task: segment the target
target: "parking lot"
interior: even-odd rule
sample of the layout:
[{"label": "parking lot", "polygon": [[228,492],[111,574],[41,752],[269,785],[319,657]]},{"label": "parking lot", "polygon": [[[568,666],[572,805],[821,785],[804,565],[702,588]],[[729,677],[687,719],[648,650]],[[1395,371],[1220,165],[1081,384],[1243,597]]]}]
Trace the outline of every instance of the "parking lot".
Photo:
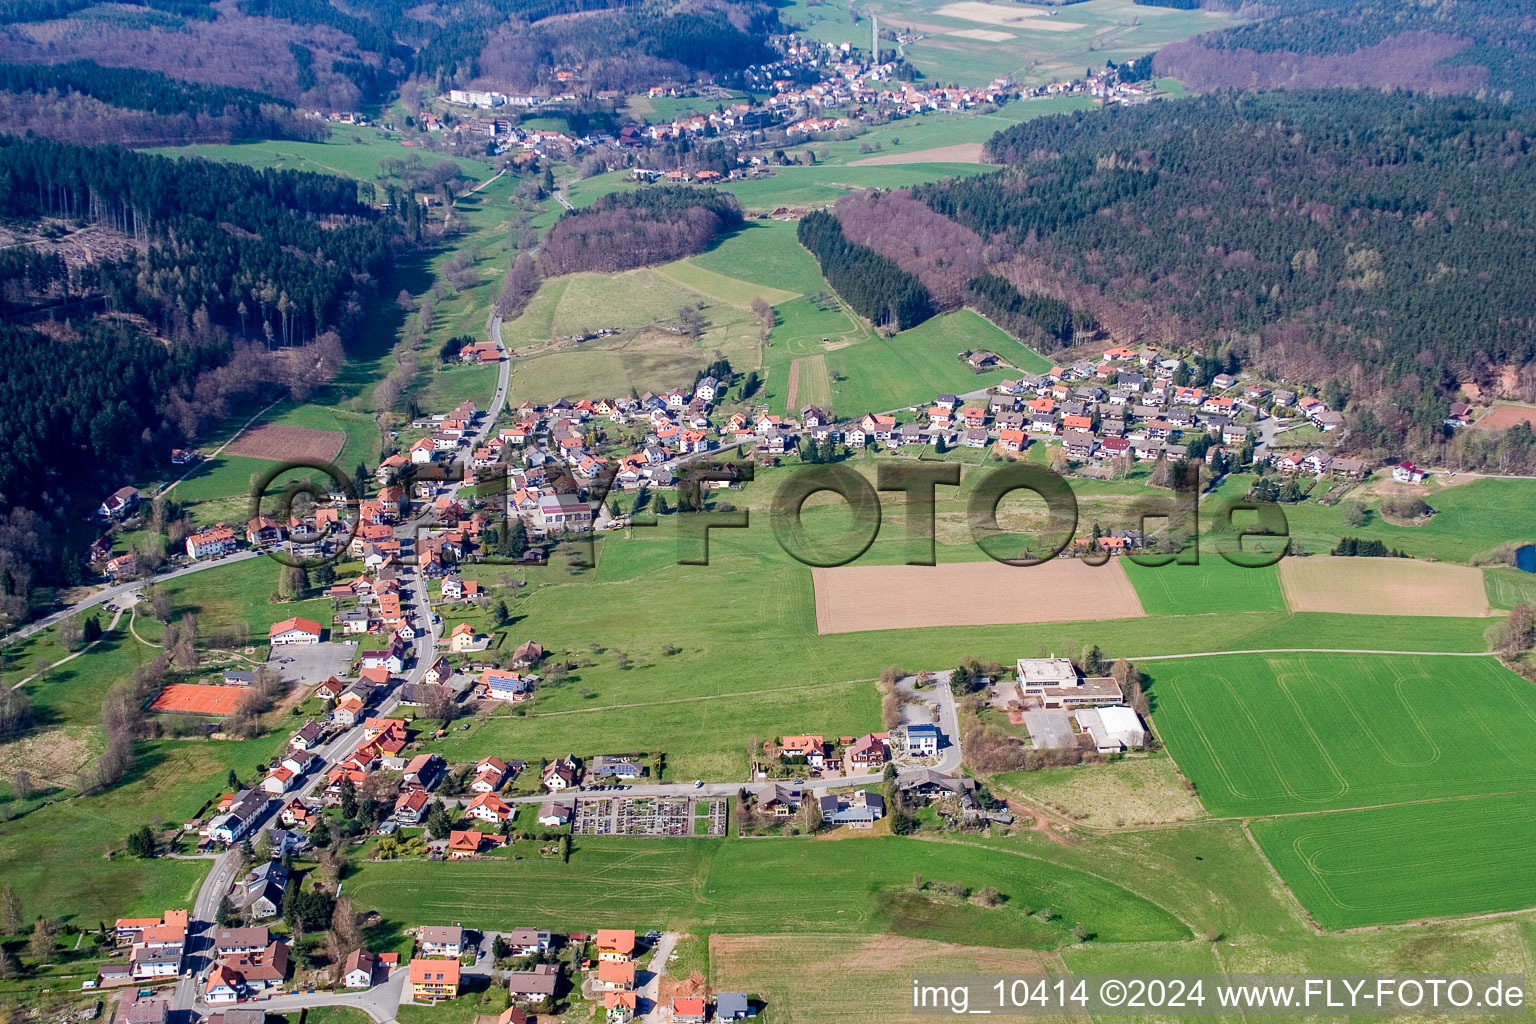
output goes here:
[{"label": "parking lot", "polygon": [[286,682],[308,685],[317,684],[334,675],[343,676],[348,674],[356,649],[355,644],[334,642],[310,645],[296,644],[272,648],[267,663],[278,669]]}]

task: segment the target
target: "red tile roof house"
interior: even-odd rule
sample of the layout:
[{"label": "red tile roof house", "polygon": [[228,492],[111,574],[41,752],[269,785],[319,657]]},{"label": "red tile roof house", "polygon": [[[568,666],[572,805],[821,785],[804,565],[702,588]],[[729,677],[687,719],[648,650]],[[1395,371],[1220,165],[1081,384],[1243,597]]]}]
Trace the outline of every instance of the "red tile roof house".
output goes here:
[{"label": "red tile roof house", "polygon": [[604,992],[632,990],[635,986],[636,976],[636,966],[632,961],[605,960],[600,961],[596,974],[595,989]]},{"label": "red tile roof house", "polygon": [[706,1017],[706,1005],[704,997],[675,997],[672,1001],[671,1011],[673,1024],[704,1024]]},{"label": "red tile roof house", "polygon": [[631,929],[598,929],[594,939],[600,960],[627,961],[633,956],[636,949],[636,932]]}]

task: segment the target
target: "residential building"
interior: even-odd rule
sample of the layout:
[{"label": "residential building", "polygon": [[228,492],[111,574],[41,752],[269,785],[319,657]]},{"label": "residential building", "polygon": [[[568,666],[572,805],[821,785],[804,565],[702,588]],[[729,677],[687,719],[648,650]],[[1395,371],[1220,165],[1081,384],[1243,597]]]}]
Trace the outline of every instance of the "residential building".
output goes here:
[{"label": "residential building", "polygon": [[457,998],[460,979],[460,963],[455,959],[411,959],[409,966],[409,982],[412,998],[416,1000],[434,1002],[439,1000]]},{"label": "residential building", "polygon": [[560,976],[559,966],[555,964],[540,964],[527,971],[509,973],[508,978],[508,988],[511,998],[515,1001],[537,1001],[553,995],[558,987]]},{"label": "residential building", "polygon": [[417,954],[427,957],[441,957],[458,958],[463,951],[463,928],[458,926],[422,926],[417,933]]},{"label": "residential building", "polygon": [[940,733],[936,726],[929,724],[917,724],[906,727],[906,751],[908,756],[921,757],[937,756],[940,745]]},{"label": "residential building", "polygon": [[195,560],[216,557],[234,550],[237,543],[234,530],[226,526],[219,526],[186,536],[185,546],[188,557]]},{"label": "residential building", "polygon": [[372,986],[377,973],[378,961],[373,953],[365,949],[358,949],[349,954],[344,964],[343,975],[343,985],[347,988],[367,988]]}]

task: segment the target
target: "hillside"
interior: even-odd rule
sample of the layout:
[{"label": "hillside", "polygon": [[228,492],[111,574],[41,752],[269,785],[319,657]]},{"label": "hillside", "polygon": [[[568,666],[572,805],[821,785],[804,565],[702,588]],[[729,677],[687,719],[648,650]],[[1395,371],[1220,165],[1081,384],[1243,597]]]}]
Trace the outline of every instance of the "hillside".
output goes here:
[{"label": "hillside", "polygon": [[[1399,411],[1425,430],[1437,429],[1441,396],[1460,378],[1491,380],[1497,366],[1526,364],[1535,353],[1536,299],[1524,283],[1536,269],[1536,162],[1531,154],[1536,117],[1491,104],[1359,92],[1228,94],[1157,108],[1116,109],[1036,120],[994,135],[990,151],[1009,167],[996,174],[915,187],[913,197],[983,238],[986,269],[1029,295],[1044,294],[1086,310],[1122,344],[1164,341],[1195,344],[1284,379],[1344,377],[1358,398],[1390,392]],[[930,246],[925,270],[904,259],[903,268],[931,280],[953,261],[975,265],[975,245],[967,255]],[[922,248],[908,233],[860,238],[895,259]]]},{"label": "hillside", "polygon": [[1281,12],[1273,18],[1169,44],[1155,56],[1156,73],[1176,77],[1193,89],[1358,87],[1411,89],[1436,94],[1470,93],[1527,107],[1536,106],[1536,53],[1531,46],[1532,6],[1515,0],[1298,0],[1265,5]]},{"label": "hillside", "polygon": [[[75,61],[73,76],[8,74],[0,85],[0,130],[43,134],[69,141],[129,141],[138,144],[228,140],[250,136],[303,137],[317,129],[288,123],[287,109],[350,111],[379,104],[408,83],[436,91],[468,83],[512,91],[574,92],[581,103],[593,91],[706,75],[723,82],[752,62],[769,58],[764,38],[780,28],[774,8],[751,0],[700,0],[684,5],[661,0],[471,0],[467,3],[408,3],[392,0],[343,7],[321,0],[149,0],[144,4],[98,4],[83,0],[43,0],[0,6],[0,63],[43,66]],[[174,110],[163,110],[164,76],[209,88],[185,90]],[[241,115],[231,123],[215,123],[224,109],[200,110],[224,99]],[[574,85],[557,74],[581,67],[584,78]]]}]

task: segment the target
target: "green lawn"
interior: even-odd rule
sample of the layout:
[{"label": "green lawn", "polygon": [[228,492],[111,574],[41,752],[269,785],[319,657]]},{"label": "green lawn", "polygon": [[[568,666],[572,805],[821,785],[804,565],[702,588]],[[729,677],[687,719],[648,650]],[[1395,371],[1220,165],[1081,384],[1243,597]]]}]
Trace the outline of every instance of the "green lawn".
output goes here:
[{"label": "green lawn", "polygon": [[[747,308],[695,290],[674,276],[646,268],[616,275],[576,274],[546,280],[521,316],[503,326],[503,339],[518,355],[512,366],[509,401],[612,396],[636,390],[662,390],[692,381],[694,374],[722,354],[735,366],[750,368],[757,364],[758,330],[756,319]],[[704,333],[696,340],[666,329],[676,325],[680,307],[703,305]],[[620,330],[620,334],[572,344],[571,335],[593,333],[603,328]],[[719,275],[710,274],[709,287],[747,289],[740,281],[721,286]],[[624,302],[612,301],[620,293]]]},{"label": "green lawn", "polygon": [[[774,167],[772,175],[722,184],[721,188],[734,194],[748,212],[769,212],[780,207],[816,207],[829,204],[852,191],[873,187],[890,189],[907,187],[919,183],[989,172],[994,169],[983,165],[964,163],[935,163],[929,164],[858,166],[825,165]],[[794,147],[792,152],[802,152],[805,147]]]},{"label": "green lawn", "polygon": [[[175,485],[169,494],[173,499],[188,505],[194,521],[203,526],[222,521],[243,522],[249,515],[250,489],[252,476],[269,472],[280,464],[275,461],[231,454],[226,451],[197,465],[191,474]],[[379,432],[371,416],[360,412],[328,405],[281,403],[257,418],[250,428],[272,423],[340,433],[345,439],[334,463],[344,476],[350,477],[357,465],[375,466],[379,460]],[[236,419],[202,446],[206,452],[224,443],[249,418],[248,414]],[[276,494],[280,488],[270,486],[268,494]]]},{"label": "green lawn", "polygon": [[1142,664],[1153,678],[1149,688],[1160,735],[1212,815],[1248,815],[1361,807],[1428,798],[1536,789],[1536,759],[1526,738],[1536,718],[1536,689],[1491,659],[1298,654],[1294,655],[1239,655]]},{"label": "green lawn", "polygon": [[749,220],[740,228],[703,253],[690,258],[690,263],[737,279],[808,295],[827,288],[814,257],[798,243],[796,221]]},{"label": "green lawn", "polygon": [[[1074,923],[1081,922],[1107,942],[1179,939],[1189,932],[1167,912],[1110,881],[1041,860],[972,847],[895,838],[854,839],[831,845],[811,840],[661,840],[578,838],[570,863],[531,857],[517,862],[500,857],[459,864],[358,863],[347,889],[358,908],[378,908],[397,928],[452,919],[474,927],[508,928],[533,919],[555,930],[653,926],[695,931],[897,933],[951,941],[973,941],[981,934],[995,947],[1050,947],[1062,944]],[[968,904],[934,904],[903,893],[917,873],[930,880],[996,886],[1010,898],[1003,907],[987,910]],[[1059,918],[1048,925],[1022,909],[1049,905],[1057,909]]]},{"label": "green lawn", "polygon": [[825,163],[844,164],[872,158],[890,158],[912,155],[922,151],[968,143],[985,143],[993,134],[1026,120],[1053,114],[1092,109],[1095,101],[1085,95],[1030,99],[1011,102],[987,113],[936,112],[895,120],[872,127],[855,138],[814,144]]},{"label": "green lawn", "polygon": [[1498,609],[1510,609],[1519,604],[1536,603],[1536,576],[1510,566],[1484,569],[1485,587],[1491,606]]},{"label": "green lawn", "polygon": [[1525,868],[1526,855],[1536,842],[1536,801],[1525,793],[1382,808],[1355,812],[1256,820],[1251,827],[1256,839],[1312,916],[1325,928],[1339,928],[1524,908],[1536,903],[1536,875]]},{"label": "green lawn", "polygon": [[223,628],[242,621],[250,626],[252,643],[264,646],[268,629],[273,623],[295,616],[311,618],[329,629],[332,610],[330,601],[324,597],[289,603],[272,603],[268,598],[277,589],[279,575],[283,567],[273,559],[261,557],[207,569],[165,583],[173,598],[176,616],[190,611],[196,614],[202,629]]}]

